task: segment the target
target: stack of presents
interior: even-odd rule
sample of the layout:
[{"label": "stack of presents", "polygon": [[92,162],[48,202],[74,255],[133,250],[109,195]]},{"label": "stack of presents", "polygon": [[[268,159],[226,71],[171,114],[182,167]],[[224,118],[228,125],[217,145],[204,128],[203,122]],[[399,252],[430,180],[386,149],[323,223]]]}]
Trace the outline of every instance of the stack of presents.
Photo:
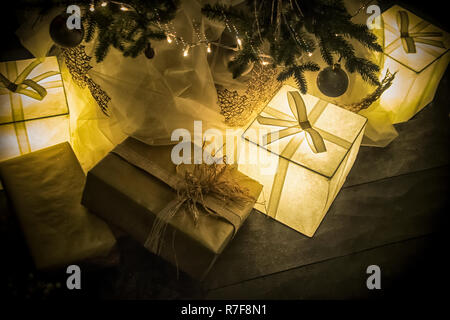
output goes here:
[{"label": "stack of presents", "polygon": [[[160,256],[194,278],[203,279],[221,253],[226,248],[254,208],[309,237],[313,236],[343,184],[358,154],[367,119],[308,94],[303,95],[295,88],[284,85],[244,131],[241,138],[240,155],[250,159],[239,159],[239,165],[218,165],[208,169],[200,165],[174,164],[171,158],[172,146],[150,146],[130,136],[117,146],[85,175],[70,145],[69,115],[64,88],[56,57],[43,58],[1,63],[0,102],[0,174],[4,190],[17,217],[37,270],[51,270],[96,257],[108,256],[115,247],[117,234],[110,228],[118,228],[135,239],[151,252]],[[401,7],[395,6],[383,13],[385,28],[385,67],[398,72],[393,86],[383,95],[381,104],[391,112],[393,123],[406,121],[433,99],[436,89],[449,61],[448,34]],[[205,193],[193,192],[211,168],[214,178]],[[203,147],[190,144],[186,147],[194,151]]]}]

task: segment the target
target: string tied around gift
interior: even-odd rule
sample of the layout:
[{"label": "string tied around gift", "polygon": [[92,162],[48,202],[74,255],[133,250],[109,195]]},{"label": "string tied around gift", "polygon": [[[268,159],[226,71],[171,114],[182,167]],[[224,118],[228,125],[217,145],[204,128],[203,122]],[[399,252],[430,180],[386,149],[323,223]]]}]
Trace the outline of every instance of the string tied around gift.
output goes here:
[{"label": "string tied around gift", "polygon": [[134,140],[129,140],[117,146],[112,152],[160,180],[176,191],[177,196],[158,212],[144,243],[144,247],[157,254],[161,252],[165,231],[172,218],[182,211],[190,215],[195,226],[197,226],[202,212],[225,220],[233,226],[235,235],[240,226],[243,218],[233,210],[242,207],[254,199],[250,194],[250,190],[235,178],[237,166],[228,164],[224,161],[220,162],[220,158],[214,158],[215,161],[209,161],[198,164],[178,164],[174,173],[167,170],[145,156],[145,144]]},{"label": "string tied around gift", "polygon": [[413,32],[418,28],[417,26],[410,30],[409,20],[408,13],[402,10],[397,12],[397,25],[400,32],[400,37],[405,53],[416,53],[416,43],[420,43],[429,45],[441,48],[446,48],[443,42],[438,40],[430,39],[426,38],[433,37],[442,37],[444,33],[440,32]]},{"label": "string tied around gift", "polygon": [[[248,190],[242,187],[231,178],[229,170],[236,170],[233,166],[226,164],[203,164],[186,165],[182,164],[177,166],[177,173],[180,178],[176,188],[177,193],[177,197],[158,213],[150,232],[145,242],[144,246],[157,254],[161,251],[162,240],[168,223],[180,210],[184,206],[186,211],[191,217],[196,227],[198,224],[199,218],[203,209],[206,214],[222,218],[232,223],[236,232],[240,223],[240,218],[230,212],[218,209],[219,206],[226,206],[229,202],[240,203],[244,203],[252,200]],[[214,203],[213,199],[220,201]],[[235,221],[237,217],[239,221]]]},{"label": "string tied around gift", "polygon": [[4,88],[14,93],[19,93],[40,101],[47,95],[47,90],[41,85],[37,83],[46,78],[59,74],[59,72],[55,71],[48,71],[41,74],[30,79],[26,79],[32,71],[40,64],[44,62],[45,58],[37,58],[30,63],[16,78],[14,81],[9,80],[6,76],[0,73],[0,88]]},{"label": "string tied around gift", "polygon": [[326,152],[326,147],[323,138],[319,132],[313,128],[308,118],[306,107],[304,101],[299,92],[295,91],[287,91],[288,104],[296,120],[293,120],[271,118],[259,115],[257,118],[258,123],[271,126],[282,126],[286,128],[263,135],[263,145],[266,145],[282,138],[297,134],[298,133],[304,131],[307,138],[307,141],[311,149],[315,153],[319,153]]}]

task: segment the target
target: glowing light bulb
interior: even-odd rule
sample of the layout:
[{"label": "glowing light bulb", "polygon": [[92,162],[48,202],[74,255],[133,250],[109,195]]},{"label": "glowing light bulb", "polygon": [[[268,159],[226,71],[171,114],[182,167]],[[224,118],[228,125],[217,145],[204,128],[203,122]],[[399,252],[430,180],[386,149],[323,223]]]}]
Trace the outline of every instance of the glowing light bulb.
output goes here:
[{"label": "glowing light bulb", "polygon": [[103,7],[107,6],[108,2],[104,1],[101,3],[102,8]]},{"label": "glowing light bulb", "polygon": [[91,2],[89,10],[92,12],[96,10],[95,9],[93,2],[92,4]]},{"label": "glowing light bulb", "polygon": [[310,57],[313,55],[312,52],[309,52],[308,55]]},{"label": "glowing light bulb", "polygon": [[207,49],[207,53],[211,53],[211,47],[209,43],[208,42]]},{"label": "glowing light bulb", "polygon": [[185,48],[185,49],[183,53],[183,56],[186,57],[188,56],[189,51],[189,47]]},{"label": "glowing light bulb", "polygon": [[270,63],[267,61],[262,61],[261,64],[263,65],[267,65]]},{"label": "glowing light bulb", "polygon": [[128,11],[128,8],[123,5],[121,5],[120,10],[124,11]]},{"label": "glowing light bulb", "polygon": [[237,42],[239,46],[242,46],[242,42],[240,38],[237,37]]},{"label": "glowing light bulb", "polygon": [[172,43],[172,39],[168,34],[167,36],[167,41],[169,44]]}]

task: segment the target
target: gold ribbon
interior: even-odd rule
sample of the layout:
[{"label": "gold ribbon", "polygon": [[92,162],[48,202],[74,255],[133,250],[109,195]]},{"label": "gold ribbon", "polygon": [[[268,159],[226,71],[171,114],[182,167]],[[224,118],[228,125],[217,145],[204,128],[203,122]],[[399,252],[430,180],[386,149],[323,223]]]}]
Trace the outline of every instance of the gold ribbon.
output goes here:
[{"label": "gold ribbon", "polygon": [[325,139],[346,149],[351,148],[351,142],[345,140],[332,134],[318,128],[313,128],[314,124],[323,112],[328,103],[319,99],[311,111],[308,117],[304,102],[300,94],[296,91],[288,91],[288,100],[290,108],[294,117],[286,114],[268,106],[262,111],[276,118],[272,118],[261,116],[257,116],[257,121],[261,124],[276,126],[285,126],[286,128],[276,132],[268,133],[263,139],[265,145],[269,144],[284,137],[293,136],[281,152],[278,161],[278,165],[273,182],[270,196],[266,210],[268,215],[275,218],[278,208],[289,165],[293,156],[305,138],[297,133],[305,131],[308,143],[313,152],[317,153],[326,151],[324,140]]},{"label": "gold ribbon", "polygon": [[303,130],[310,139],[307,140],[310,147],[314,153],[321,153],[326,151],[324,140],[317,130],[314,129],[309,121],[304,101],[298,91],[289,91],[287,94],[289,106],[296,121],[285,119],[270,118],[258,115],[257,119],[258,123],[265,125],[287,127],[284,129],[268,133],[263,138],[263,144],[266,145],[282,138],[297,134]]},{"label": "gold ribbon", "polygon": [[[40,101],[45,97],[47,93],[46,88],[54,88],[62,86],[62,81],[51,81],[41,85],[36,83],[51,76],[59,74],[59,72],[53,71],[48,71],[30,79],[26,79],[31,72],[40,64],[44,62],[45,58],[39,58],[34,60],[18,75],[17,64],[15,61],[5,62],[7,77],[0,73],[0,94],[9,94],[12,113],[12,118],[20,152],[22,155],[31,151],[28,135],[24,121],[24,116],[22,100],[19,94],[23,94]],[[15,79],[12,83],[8,78]],[[34,90],[27,89],[28,87]],[[13,93],[18,93],[17,95]]]},{"label": "gold ribbon", "polygon": [[[35,68],[45,60],[45,58],[37,58],[30,63],[16,78],[12,83],[9,79],[0,72],[0,88],[4,88],[13,93],[19,93],[40,101],[46,96],[47,92],[45,88],[41,85],[37,83],[42,80],[51,76],[59,74],[59,72],[53,71],[49,71],[41,74],[31,79],[26,79],[33,70]],[[0,94],[4,94],[4,90],[1,91]],[[34,90],[27,89],[28,87]]]},{"label": "gold ribbon", "polygon": [[148,159],[139,151],[142,147],[142,142],[129,140],[115,148],[112,152],[160,180],[177,191],[177,197],[158,213],[153,225],[145,241],[144,246],[154,253],[159,254],[161,247],[161,243],[167,224],[184,204],[192,215],[196,224],[199,215],[198,204],[208,213],[224,219],[232,225],[234,230],[233,236],[242,224],[242,217],[236,211],[246,201],[253,199],[248,194],[247,190],[242,188],[229,176],[232,170],[237,170],[235,166],[220,164],[178,165],[176,173],[172,173]]},{"label": "gold ribbon", "polygon": [[[410,29],[408,13],[402,10],[397,12],[396,18],[398,31],[390,30],[390,31],[395,33],[400,32],[400,38],[390,44],[386,47],[385,52],[392,52],[396,47],[396,42],[400,39],[404,50],[407,53],[416,53],[416,43],[420,43],[432,46],[439,48],[445,48],[445,44],[441,41],[427,38],[432,37],[442,37],[444,33],[440,32],[419,32],[429,26],[429,23],[423,20]],[[387,29],[393,29],[388,26],[386,24]]]}]

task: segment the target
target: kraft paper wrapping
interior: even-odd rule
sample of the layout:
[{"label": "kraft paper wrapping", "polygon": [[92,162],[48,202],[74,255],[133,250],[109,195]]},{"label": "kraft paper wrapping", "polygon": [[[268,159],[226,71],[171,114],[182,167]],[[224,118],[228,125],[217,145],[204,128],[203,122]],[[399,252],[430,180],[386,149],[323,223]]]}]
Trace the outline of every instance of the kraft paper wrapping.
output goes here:
[{"label": "kraft paper wrapping", "polygon": [[[239,162],[239,170],[263,184],[263,191],[255,208],[294,229],[310,237],[314,234],[344,182],[356,158],[363,135],[367,119],[363,117],[326,102],[310,95],[302,95],[306,108],[311,127],[322,136],[326,148],[325,152],[314,153],[304,131],[300,131],[269,143],[263,139],[268,134],[281,130],[285,130],[286,126],[269,126],[258,122],[257,118],[244,133],[243,137],[246,141],[242,144]],[[285,84],[259,116],[292,121],[296,119],[288,103],[287,92],[297,90]],[[251,158],[242,158],[246,156]]]},{"label": "kraft paper wrapping", "polygon": [[[83,198],[83,204],[107,221],[121,228],[144,245],[150,232],[157,214],[176,198],[176,191],[170,188],[167,184],[127,161],[114,153],[110,153],[89,172]],[[169,261],[188,274],[197,279],[203,279],[218,256],[233,237],[235,229],[231,223],[215,216],[201,214],[196,227],[191,216],[183,207],[168,223],[164,236],[160,256]],[[176,174],[176,167],[172,162],[170,157],[173,146],[149,146],[132,138],[128,138],[123,144],[131,145],[135,151],[170,174]],[[262,186],[257,182],[236,171],[236,178],[240,185],[247,188],[255,199],[259,196]],[[250,201],[234,212],[241,217],[241,223],[245,221],[253,207],[255,201]]]},{"label": "kraft paper wrapping", "polygon": [[4,187],[16,213],[35,264],[38,269],[48,269],[66,266],[89,258],[104,257],[108,255],[115,244],[115,239],[106,223],[90,213],[80,204],[85,178],[84,174],[69,144],[66,142],[0,163],[0,174]]},{"label": "kraft paper wrapping", "polygon": [[442,30],[399,6],[395,5],[382,14],[385,27],[385,55],[384,70],[388,69],[392,72],[398,72],[392,86],[383,94],[380,100],[381,107],[387,112],[392,123],[397,123],[407,121],[433,100],[437,88],[450,60],[450,38],[448,33]]},{"label": "kraft paper wrapping", "polygon": [[[3,82],[0,89],[0,160],[5,160],[23,154],[38,150],[59,143],[70,140],[69,123],[69,114],[64,87],[61,77],[59,65],[55,56],[45,58],[20,60],[0,63],[0,73],[11,83],[17,82],[18,88],[17,92],[10,91]],[[31,72],[22,80],[18,78],[26,68],[31,68]],[[27,87],[28,80],[32,84],[43,92],[37,92],[33,87]]]}]

